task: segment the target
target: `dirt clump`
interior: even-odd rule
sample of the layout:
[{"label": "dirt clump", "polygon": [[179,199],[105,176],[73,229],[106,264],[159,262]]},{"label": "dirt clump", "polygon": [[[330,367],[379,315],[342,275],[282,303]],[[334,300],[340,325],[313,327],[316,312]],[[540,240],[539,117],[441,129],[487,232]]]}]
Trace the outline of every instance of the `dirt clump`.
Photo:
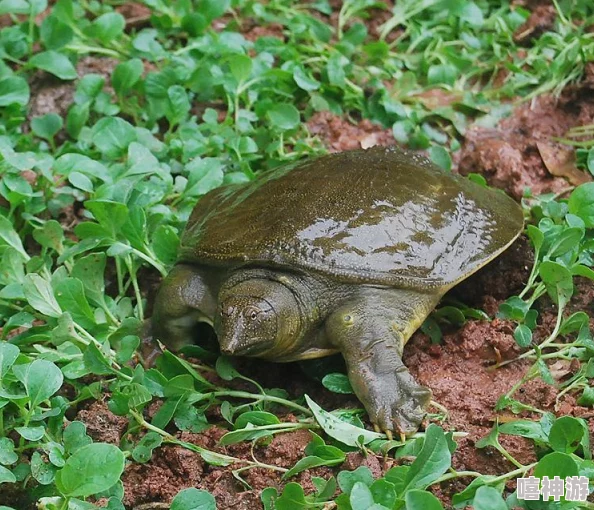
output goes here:
[{"label": "dirt clump", "polygon": [[521,198],[528,187],[534,195],[550,192],[559,192],[569,186],[568,180],[563,177],[552,175],[543,159],[542,148],[547,148],[549,153],[557,150],[553,137],[562,137],[571,127],[594,122],[594,96],[588,88],[569,88],[559,99],[549,96],[541,96],[516,108],[511,116],[502,120],[496,128],[486,128],[476,125],[470,127],[465,136],[457,170],[462,174],[479,173],[485,177],[490,185],[504,190],[517,199]]},{"label": "dirt clump", "polygon": [[514,34],[514,41],[521,43],[529,42],[539,37],[544,33],[551,30],[554,26],[555,21],[557,17],[557,12],[553,4],[543,4],[534,6],[529,18],[518,28]]},{"label": "dirt clump", "polygon": [[[30,83],[31,87],[31,98],[29,104],[29,108],[28,119],[50,113],[57,113],[64,119],[73,101],[76,86],[74,82],[64,82],[43,71],[38,71],[33,76]],[[105,78],[106,84],[110,84],[110,77],[115,67],[118,63],[117,59],[102,57],[93,57],[89,56],[80,59],[76,67],[78,76],[81,77],[92,73],[101,75]]]},{"label": "dirt clump", "polygon": [[129,32],[133,30],[137,30],[146,26],[149,26],[149,22],[152,12],[150,8],[140,3],[132,2],[119,5],[115,8],[115,11],[122,15],[125,19],[126,23],[126,31]]},{"label": "dirt clump", "polygon": [[182,447],[166,445],[154,451],[152,459],[147,464],[132,463],[127,466],[122,479],[125,489],[123,503],[128,506],[134,507],[147,502],[170,502],[181,489],[192,487],[201,487],[204,471],[204,463],[199,454]]},{"label": "dirt clump", "polygon": [[467,305],[481,309],[490,316],[494,316],[498,310],[499,304],[510,296],[518,294],[524,287],[528,279],[534,260],[534,253],[526,236],[522,235],[505,251],[498,257],[452,289],[447,296],[457,299]]},{"label": "dirt clump", "polygon": [[92,438],[94,442],[104,442],[119,445],[121,438],[125,431],[128,425],[128,421],[126,418],[113,414],[108,408],[106,403],[102,401],[94,401],[86,408],[79,411],[75,419],[83,422],[86,426],[88,435]]},{"label": "dirt clump", "polygon": [[343,117],[325,111],[316,113],[308,120],[307,125],[310,133],[319,137],[324,145],[331,152],[338,152],[372,147],[376,145],[393,145],[396,143],[393,137],[392,131],[374,123],[366,119],[361,120],[357,124],[353,124]]},{"label": "dirt clump", "polygon": [[248,25],[242,25],[241,27],[243,36],[249,41],[254,42],[263,37],[273,37],[279,39],[284,42],[285,41],[284,28],[280,23],[271,23],[264,26],[258,23],[254,20],[250,20],[253,22]]}]

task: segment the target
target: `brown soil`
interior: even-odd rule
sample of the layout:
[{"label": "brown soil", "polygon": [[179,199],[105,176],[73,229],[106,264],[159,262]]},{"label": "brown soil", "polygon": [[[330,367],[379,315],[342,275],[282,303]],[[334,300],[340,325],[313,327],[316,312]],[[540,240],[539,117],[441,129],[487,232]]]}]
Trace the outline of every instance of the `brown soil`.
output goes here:
[{"label": "brown soil", "polygon": [[337,152],[372,147],[376,145],[392,145],[396,143],[390,129],[385,129],[378,125],[373,123],[366,119],[360,121],[355,125],[345,118],[341,116],[337,116],[329,112],[317,112],[311,117],[307,123],[308,129],[312,134],[317,135],[330,152]]},{"label": "brown soil", "polygon": [[474,126],[467,131],[460,156],[458,168],[459,172],[465,175],[472,172],[484,175],[490,185],[503,189],[519,200],[528,187],[534,195],[550,192],[558,192],[564,189],[577,178],[590,179],[585,173],[580,172],[571,164],[571,160],[551,161],[550,155],[561,150],[552,137],[563,137],[569,128],[594,123],[594,95],[587,81],[581,88],[567,88],[559,99],[548,96],[537,97],[533,101],[520,105],[509,118],[503,119],[496,128],[486,128]]},{"label": "brown soil", "polygon": [[524,24],[517,29],[514,35],[514,40],[519,43],[523,43],[534,40],[542,35],[543,33],[552,29],[557,15],[554,5],[550,4],[542,4],[534,7],[529,17]]},{"label": "brown soil", "polygon": [[92,438],[94,442],[104,442],[119,445],[121,438],[125,431],[128,425],[128,421],[126,418],[113,414],[107,407],[106,403],[100,401],[96,401],[78,412],[76,419],[85,423],[87,430],[87,434]]},{"label": "brown soil", "polygon": [[137,30],[149,25],[150,16],[152,12],[150,8],[140,3],[130,2],[115,7],[116,12],[120,13],[126,19],[126,30],[131,31],[132,29]]},{"label": "brown soil", "polygon": [[[57,113],[64,118],[70,106],[73,102],[73,97],[75,89],[75,83],[62,81],[42,71],[38,71],[32,78],[30,83],[31,87],[31,99],[29,105],[29,110],[28,119],[49,113]],[[106,79],[106,83],[109,87],[110,77],[118,61],[112,58],[87,56],[81,59],[78,63],[76,67],[79,77],[92,73],[101,75]]]}]

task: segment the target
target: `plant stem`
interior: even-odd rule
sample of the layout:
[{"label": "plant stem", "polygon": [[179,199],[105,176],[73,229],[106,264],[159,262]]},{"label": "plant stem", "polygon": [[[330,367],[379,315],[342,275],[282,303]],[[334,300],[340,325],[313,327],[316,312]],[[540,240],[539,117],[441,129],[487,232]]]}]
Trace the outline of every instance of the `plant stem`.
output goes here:
[{"label": "plant stem", "polygon": [[292,401],[269,395],[257,394],[247,392],[219,389],[221,390],[203,394],[206,399],[211,396],[216,397],[226,396],[229,397],[244,398],[253,399],[257,401],[268,401],[277,403],[286,407],[291,407],[300,411],[310,416],[313,414],[309,409],[293,402]]},{"label": "plant stem", "polygon": [[288,469],[263,463],[251,461],[246,459],[242,459],[215,452],[201,447],[192,443],[188,443],[180,440],[163,430],[147,422],[139,412],[132,410],[129,412],[136,420],[143,427],[162,436],[166,442],[180,446],[198,453],[212,456],[230,463],[242,463],[247,465],[243,468],[240,468],[240,470],[255,468],[265,468],[286,473]]},{"label": "plant stem", "polygon": [[[543,349],[551,346],[554,341],[558,335],[562,320],[563,316],[564,306],[558,306],[558,309],[556,323],[554,329],[548,337],[539,345],[539,349]],[[501,367],[516,361],[532,356],[536,355],[536,351],[534,348],[527,351],[515,358],[510,360],[507,360],[497,365],[497,369]]]}]

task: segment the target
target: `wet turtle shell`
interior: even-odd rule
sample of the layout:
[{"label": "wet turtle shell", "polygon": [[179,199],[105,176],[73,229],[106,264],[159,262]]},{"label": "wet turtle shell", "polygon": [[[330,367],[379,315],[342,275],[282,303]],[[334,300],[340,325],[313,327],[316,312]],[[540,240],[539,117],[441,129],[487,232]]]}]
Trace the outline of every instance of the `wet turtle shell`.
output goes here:
[{"label": "wet turtle shell", "polygon": [[263,174],[252,182],[219,188],[205,195],[195,207],[181,241],[180,261],[223,267],[250,265],[314,271],[342,281],[417,288],[447,288],[476,271],[508,247],[523,229],[523,215],[520,206],[505,194],[443,171],[424,157],[393,147],[339,153],[289,164]]}]

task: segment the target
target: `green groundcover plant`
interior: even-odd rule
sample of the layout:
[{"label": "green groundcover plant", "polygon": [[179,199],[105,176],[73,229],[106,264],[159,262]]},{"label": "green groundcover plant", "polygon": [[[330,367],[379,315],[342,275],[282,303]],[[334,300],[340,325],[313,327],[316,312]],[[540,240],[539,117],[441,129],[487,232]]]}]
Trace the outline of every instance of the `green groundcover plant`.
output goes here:
[{"label": "green groundcover plant", "polygon": [[[127,464],[149,462],[155,450],[166,443],[189,449],[213,466],[231,466],[238,481],[244,471],[257,467],[281,472],[286,485],[261,492],[262,505],[267,509],[440,509],[443,505],[428,489],[460,477],[466,488],[452,496],[453,507],[483,510],[594,508],[593,503],[576,501],[521,501],[508,483],[522,476],[582,476],[594,480],[587,422],[571,416],[558,417],[520,402],[515,395],[525,382],[536,377],[578,396],[579,405],[594,406],[594,345],[586,312],[567,313],[576,277],[594,279],[594,183],[583,184],[565,194],[533,197],[527,189],[523,202],[535,260],[526,288],[501,305],[498,316],[515,322],[514,338],[534,365],[497,404],[497,410],[530,411],[540,418],[498,424],[475,447],[495,449],[515,466],[499,476],[453,470],[450,460],[464,431],[448,432],[434,423],[402,444],[365,429],[358,410],[324,410],[307,396],[292,400],[283,389],[267,388],[237,372],[230,360],[198,345],[187,350],[188,359],[166,351],[152,368],[144,368],[139,350],[145,319],[149,276],[164,276],[175,261],[179,237],[191,210],[202,195],[223,184],[243,182],[285,161],[324,152],[323,143],[308,132],[307,121],[320,111],[355,120],[366,118],[391,131],[398,142],[424,151],[447,172],[469,121],[493,126],[519,102],[545,92],[555,94],[581,79],[588,62],[594,61],[593,6],[586,0],[553,2],[557,15],[552,27],[520,49],[513,34],[530,16],[525,8],[495,1],[404,0],[393,7],[373,0],[346,0],[334,9],[327,0],[313,2],[229,0],[143,1],[150,13],[138,28],[118,13],[119,1],[80,0],[0,0],[0,74],[0,510],[8,510],[1,494],[20,494],[23,504],[51,510],[93,509],[102,497],[110,510],[124,509],[122,475]],[[175,431],[201,432],[208,428],[207,411],[217,405],[229,429],[219,444],[264,444],[277,434],[306,428],[312,434],[303,459],[289,469],[223,454],[180,440]],[[326,479],[313,477],[315,492],[307,495],[293,476],[314,466],[340,466],[350,451],[395,456],[401,463],[376,480],[364,466]],[[129,425],[119,445],[91,441],[84,423],[72,419],[82,402],[105,399],[111,412],[127,418]],[[435,343],[441,340],[440,324],[488,318],[485,313],[459,304],[442,306],[423,327]],[[577,146],[580,167],[594,174],[592,128],[572,130],[563,141]],[[538,461],[523,466],[498,441],[502,434],[523,436],[533,442]],[[173,510],[215,509],[215,499],[206,491],[191,488],[181,491],[170,504]],[[548,296],[558,311],[555,327],[539,345],[533,340],[541,297]],[[45,87],[66,87],[70,98],[65,108],[39,112],[36,99]],[[546,363],[551,359],[574,360],[580,368],[564,383],[555,382]],[[352,391],[344,374],[328,373],[322,384],[339,394]],[[215,371],[223,382],[238,380],[251,384],[251,392],[212,383],[204,374]],[[245,33],[250,22],[268,28],[266,34],[253,41]],[[429,90],[437,90],[449,99],[436,105],[427,100]],[[291,409],[297,421],[280,421],[281,409]],[[89,59],[106,72],[86,72]],[[154,402],[161,403],[151,419],[145,411]],[[381,14],[384,21],[372,29],[372,20]],[[446,410],[441,409],[433,421],[443,420]]]}]

